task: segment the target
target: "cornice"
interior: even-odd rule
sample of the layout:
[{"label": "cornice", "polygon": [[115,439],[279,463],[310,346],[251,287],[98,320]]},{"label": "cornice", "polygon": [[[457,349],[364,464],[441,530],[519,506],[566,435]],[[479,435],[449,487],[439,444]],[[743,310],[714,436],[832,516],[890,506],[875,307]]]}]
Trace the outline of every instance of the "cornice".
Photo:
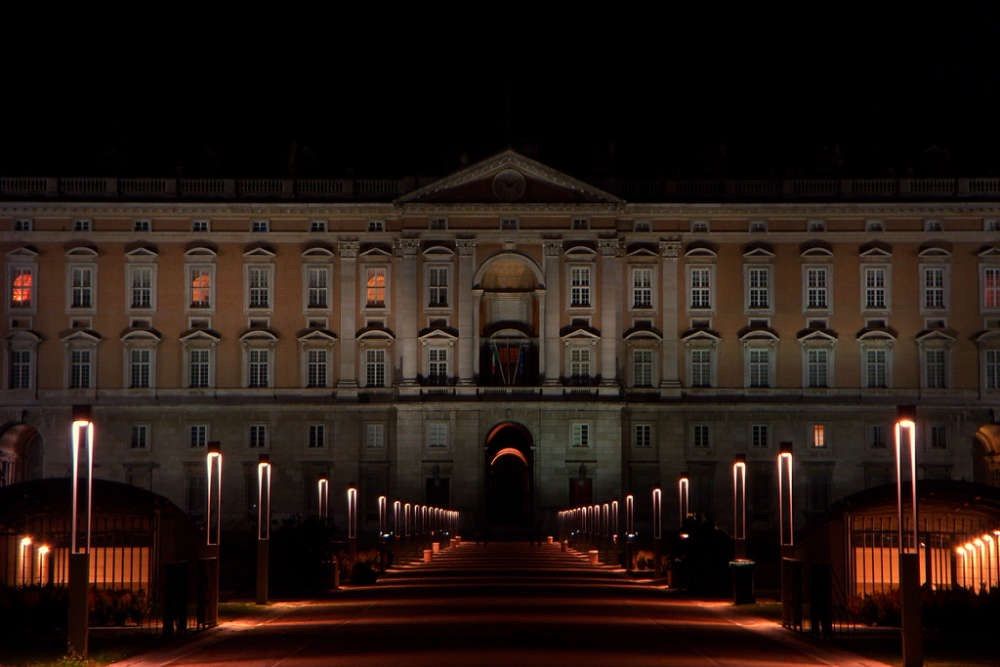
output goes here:
[{"label": "cornice", "polygon": [[317,203],[238,203],[234,202],[214,203],[198,203],[102,202],[47,202],[17,201],[0,204],[0,216],[44,216],[107,216],[140,217],[144,215],[153,216],[174,216],[211,217],[274,216],[278,215],[322,217],[326,215],[393,216],[398,214],[399,208],[390,203],[383,202]]}]

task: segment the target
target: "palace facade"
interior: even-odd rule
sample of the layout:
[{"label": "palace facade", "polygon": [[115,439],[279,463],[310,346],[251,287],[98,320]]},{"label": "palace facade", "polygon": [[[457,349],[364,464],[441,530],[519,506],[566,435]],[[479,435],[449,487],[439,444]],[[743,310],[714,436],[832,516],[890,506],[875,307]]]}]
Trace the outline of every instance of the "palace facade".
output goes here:
[{"label": "palace facade", "polygon": [[289,516],[316,512],[316,479],[329,476],[333,517],[343,520],[343,489],[358,484],[365,520],[375,521],[375,498],[380,494],[459,508],[481,522],[520,523],[550,519],[552,509],[634,493],[641,499],[662,483],[667,517],[674,516],[676,479],[685,472],[691,480],[691,509],[728,517],[730,463],[736,454],[747,455],[751,510],[758,529],[774,525],[775,456],[780,442],[793,443],[798,511],[805,517],[821,513],[839,497],[894,480],[892,426],[898,404],[917,404],[920,475],[1000,484],[1000,191],[990,200],[972,191],[941,197],[832,188],[809,197],[785,190],[764,202],[725,196],[705,201],[633,203],[509,151],[430,183],[405,182],[399,195],[383,182],[64,179],[0,179],[0,247],[4,260],[1,483],[67,475],[71,405],[92,404],[97,425],[96,476],[152,489],[194,514],[204,511],[205,444],[220,440],[224,455],[224,509],[228,524],[247,522],[256,498],[256,458],[267,452],[274,464],[274,513]]}]

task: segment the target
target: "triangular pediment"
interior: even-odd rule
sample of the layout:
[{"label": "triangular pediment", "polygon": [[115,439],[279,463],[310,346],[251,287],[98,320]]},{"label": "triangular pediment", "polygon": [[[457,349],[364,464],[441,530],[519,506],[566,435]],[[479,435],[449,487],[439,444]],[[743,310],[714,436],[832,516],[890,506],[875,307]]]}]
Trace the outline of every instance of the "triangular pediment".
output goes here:
[{"label": "triangular pediment", "polygon": [[621,200],[615,196],[511,150],[507,150],[497,155],[488,158],[404,195],[396,201],[400,204],[427,203],[463,203],[530,204],[537,203],[568,204],[620,204]]}]

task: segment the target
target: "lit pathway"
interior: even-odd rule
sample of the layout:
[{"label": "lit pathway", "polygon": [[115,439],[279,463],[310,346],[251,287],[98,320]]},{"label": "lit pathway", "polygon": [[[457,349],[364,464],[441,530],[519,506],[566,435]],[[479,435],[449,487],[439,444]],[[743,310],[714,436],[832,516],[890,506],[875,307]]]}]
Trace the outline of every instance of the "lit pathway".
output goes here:
[{"label": "lit pathway", "polygon": [[532,547],[526,544],[498,543],[484,547],[466,543],[437,555],[432,564],[408,564],[392,570],[377,586],[345,589],[328,601],[274,606],[272,617],[232,623],[175,652],[145,655],[130,664],[205,665],[339,665],[357,667],[391,665],[451,666],[554,665],[565,667],[644,665],[726,665],[746,667],[769,665],[878,665],[843,652],[821,652],[768,623],[755,624],[729,616],[729,604],[671,600],[662,589],[627,578],[620,569],[589,565],[581,555],[560,552],[558,544]]}]

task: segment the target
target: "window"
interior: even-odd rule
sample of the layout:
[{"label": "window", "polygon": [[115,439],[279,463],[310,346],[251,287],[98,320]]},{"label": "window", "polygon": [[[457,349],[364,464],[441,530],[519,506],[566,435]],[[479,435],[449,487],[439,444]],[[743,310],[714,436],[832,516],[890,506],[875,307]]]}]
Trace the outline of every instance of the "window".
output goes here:
[{"label": "window", "polygon": [[250,449],[264,449],[268,447],[268,428],[266,424],[251,424],[249,427],[249,435],[248,444]]},{"label": "window", "polygon": [[78,389],[91,387],[92,370],[92,350],[82,349],[70,349],[70,375],[69,382],[70,388]]},{"label": "window", "polygon": [[943,227],[941,222],[936,220],[924,220],[924,232],[939,232],[943,231]]},{"label": "window", "polygon": [[571,446],[584,448],[589,447],[590,441],[590,423],[573,423],[571,426]]},{"label": "window", "polygon": [[307,446],[311,449],[325,448],[325,424],[310,424],[308,427],[308,437]]},{"label": "window", "polygon": [[749,223],[749,233],[762,233],[767,232],[768,228],[766,222],[758,221]]},{"label": "window", "polygon": [[130,297],[130,308],[135,309],[152,309],[153,280],[153,267],[149,266],[128,266]]},{"label": "window", "polygon": [[189,445],[191,448],[202,449],[207,446],[208,438],[208,425],[204,424],[189,425]]},{"label": "window", "polygon": [[269,386],[270,357],[268,349],[261,349],[251,348],[247,350],[248,368],[248,386],[254,388],[266,387]]},{"label": "window", "polygon": [[986,388],[989,390],[996,390],[1000,389],[1000,350],[992,349],[985,351],[985,368]]},{"label": "window", "polygon": [[270,294],[270,277],[271,267],[266,265],[262,266],[257,266],[253,265],[248,267],[249,304],[249,308],[269,308],[271,303]]},{"label": "window", "polygon": [[712,351],[709,349],[694,349],[690,351],[691,359],[691,387],[708,387],[712,386]]},{"label": "window", "polygon": [[983,272],[983,307],[986,309],[996,309],[1000,308],[1000,267],[984,267]]},{"label": "window", "polygon": [[212,295],[212,271],[210,267],[189,267],[188,274],[189,278],[188,282],[189,286],[190,298],[189,302],[192,309],[207,309],[211,307]]},{"label": "window", "polygon": [[886,294],[886,270],[882,267],[866,267],[864,270],[865,301],[865,310],[881,310],[886,309],[887,305]]},{"label": "window", "polygon": [[880,425],[873,425],[868,428],[869,434],[869,444],[872,449],[885,449],[886,445],[885,428]]},{"label": "window", "polygon": [[769,278],[770,274],[770,267],[751,267],[747,269],[748,292],[748,309],[768,309],[770,306],[770,282]]},{"label": "window", "polygon": [[653,379],[653,351],[646,349],[633,350],[633,363],[634,385],[637,387],[652,387]]},{"label": "window", "polygon": [[749,382],[749,386],[755,388],[765,388],[770,386],[770,352],[768,349],[748,348]]},{"label": "window", "polygon": [[371,387],[384,387],[386,378],[385,375],[385,350],[381,349],[368,349],[366,352],[366,362],[365,366],[366,380],[366,386]]},{"label": "window", "polygon": [[133,230],[136,232],[151,232],[151,221],[143,219],[144,220],[135,220],[134,223]]},{"label": "window", "polygon": [[442,308],[448,306],[448,267],[444,266],[431,266],[428,270],[428,307],[435,308]]},{"label": "window", "polygon": [[590,226],[589,224],[589,220],[585,218],[573,218],[571,225],[571,229],[577,231],[588,230]]},{"label": "window", "polygon": [[692,443],[694,448],[699,449],[708,449],[710,446],[710,432],[708,424],[694,424],[692,431]]},{"label": "window", "polygon": [[145,424],[133,424],[131,427],[131,432],[130,445],[131,449],[148,449],[149,443],[149,426]]},{"label": "window", "polygon": [[989,232],[996,232],[1000,231],[1000,220],[996,219],[985,219],[983,225],[983,230]]},{"label": "window", "polygon": [[942,349],[924,349],[925,377],[926,388],[937,389],[942,389],[946,387],[946,350]]},{"label": "window", "polygon": [[428,350],[428,371],[429,375],[432,379],[442,381],[448,377],[448,352],[447,348],[441,347],[435,347]]},{"label": "window", "polygon": [[827,445],[825,434],[825,424],[813,424],[811,428],[811,442],[813,448],[825,448]]},{"label": "window", "polygon": [[94,271],[93,267],[75,266],[71,268],[71,307],[85,309],[93,308]]},{"label": "window", "polygon": [[32,231],[33,225],[33,221],[30,219],[18,219],[14,221],[14,231],[27,232]]},{"label": "window", "polygon": [[307,308],[328,308],[329,271],[327,267],[307,267]]},{"label": "window", "polygon": [[932,449],[947,449],[947,431],[945,425],[932,425],[930,428],[930,445]]},{"label": "window", "polygon": [[446,218],[433,218],[429,220],[428,229],[435,231],[443,231],[448,229],[448,222]]},{"label": "window", "polygon": [[646,221],[637,221],[634,223],[633,230],[635,232],[652,232],[652,226],[650,222]]},{"label": "window", "polygon": [[368,449],[380,449],[385,447],[385,425],[382,423],[367,423],[365,431],[365,444]]},{"label": "window", "polygon": [[651,448],[652,442],[652,424],[635,424],[633,428],[633,446],[637,448]]},{"label": "window", "polygon": [[16,349],[11,351],[10,358],[10,378],[9,387],[12,389],[27,389],[31,388],[32,367],[32,350],[18,350]]},{"label": "window", "polygon": [[879,220],[867,220],[865,228],[867,232],[885,232],[885,227],[883,222]]},{"label": "window", "polygon": [[309,349],[307,352],[307,387],[325,387],[327,383],[327,350],[323,349]]},{"label": "window", "polygon": [[692,221],[690,224],[690,231],[693,233],[708,233],[710,230],[709,223],[705,221]]},{"label": "window", "polygon": [[751,427],[751,447],[755,449],[764,449],[768,447],[769,443],[769,432],[768,425],[764,424],[753,424]]},{"label": "window", "polygon": [[690,309],[711,309],[711,269],[707,267],[700,267],[698,268],[692,268],[690,272]]},{"label": "window", "polygon": [[570,307],[589,307],[591,304],[591,297],[590,293],[591,285],[591,271],[589,266],[573,266],[570,270],[570,283],[571,287],[570,296]]},{"label": "window", "polygon": [[652,308],[652,269],[648,268],[635,268],[632,272],[632,308]]},{"label": "window", "polygon": [[372,220],[368,222],[368,232],[385,232],[385,222],[381,220]]},{"label": "window", "polygon": [[264,233],[269,232],[270,228],[270,224],[268,220],[255,220],[251,222],[251,232],[256,233]]},{"label": "window", "polygon": [[819,220],[812,220],[808,222],[807,229],[809,232],[814,233],[825,232],[827,228],[825,221]]},{"label": "window", "polygon": [[427,446],[430,448],[446,448],[448,443],[448,423],[443,421],[434,421],[427,424]]},{"label": "window", "polygon": [[10,277],[10,305],[11,309],[22,310],[28,310],[33,309],[35,304],[34,295],[34,267],[12,266],[9,273]]},{"label": "window", "polygon": [[819,309],[824,310],[829,307],[828,294],[828,269],[825,267],[808,267],[806,270],[806,286],[807,298],[806,309]]},{"label": "window", "polygon": [[886,388],[888,385],[888,351],[884,349],[868,349],[864,351],[865,369],[865,386],[868,388]]},{"label": "window", "polygon": [[189,374],[189,388],[205,388],[209,387],[210,349],[190,349],[188,352]]},{"label": "window", "polygon": [[208,220],[193,220],[191,224],[191,231],[196,233],[201,232],[210,232],[210,224]]},{"label": "window", "polygon": [[940,310],[945,309],[945,267],[924,267],[922,284],[923,288],[923,296],[922,301],[924,309],[929,310]]},{"label": "window", "polygon": [[572,347],[569,349],[570,357],[569,369],[571,378],[586,378],[590,376],[591,372],[591,352],[590,348],[582,347]]},{"label": "window", "polygon": [[327,225],[327,221],[323,220],[314,220],[310,222],[310,232],[315,233],[319,233],[326,232],[328,228]]},{"label": "window", "polygon": [[386,284],[386,268],[370,268],[367,270],[366,291],[366,306],[372,308],[381,308],[385,307]]},{"label": "window", "polygon": [[129,362],[130,388],[149,388],[150,386],[152,359],[152,350],[145,348],[134,348],[129,351]]},{"label": "window", "polygon": [[810,388],[825,388],[829,386],[829,351],[825,349],[806,349],[807,365],[807,386]]},{"label": "window", "polygon": [[74,221],[73,231],[78,232],[90,232],[92,227],[91,220],[87,219],[78,219]]},{"label": "window", "polygon": [[519,220],[514,218],[502,218],[500,221],[500,231],[517,231],[519,228]]}]

